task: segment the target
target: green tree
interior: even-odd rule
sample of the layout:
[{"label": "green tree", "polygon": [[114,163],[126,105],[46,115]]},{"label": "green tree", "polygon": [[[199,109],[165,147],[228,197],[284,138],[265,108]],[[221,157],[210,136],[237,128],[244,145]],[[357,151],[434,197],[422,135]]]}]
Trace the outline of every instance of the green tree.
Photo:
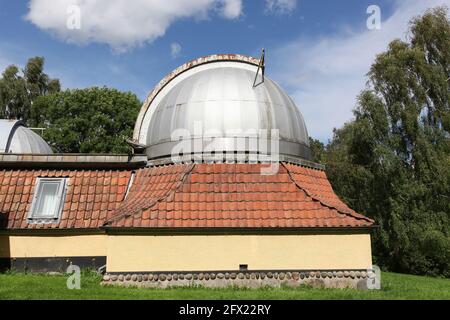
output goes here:
[{"label": "green tree", "polygon": [[141,103],[133,93],[124,93],[114,89],[93,87],[86,89],[68,90],[53,94],[38,97],[32,107],[31,112],[31,125],[46,128],[43,135],[44,139],[59,152],[68,153],[127,153],[131,151],[125,140],[132,136],[133,128]]},{"label": "green tree", "polygon": [[310,138],[309,139],[310,147],[312,155],[312,158],[314,162],[323,164],[325,161],[325,150],[326,152],[325,146],[322,142],[316,139]]},{"label": "green tree", "polygon": [[60,84],[58,79],[51,79],[48,75],[44,73],[44,63],[45,61],[43,57],[35,57],[29,59],[25,67],[21,73],[17,66],[13,65],[7,67],[0,78],[0,117],[8,119],[20,119],[27,123],[29,116],[31,107],[37,97],[48,94],[54,93],[60,91]]},{"label": "green tree", "polygon": [[335,189],[353,208],[375,219],[380,228],[375,232],[374,247],[376,263],[394,271],[424,274],[450,276],[450,90],[449,86],[450,46],[450,25],[446,8],[436,8],[411,21],[410,39],[406,42],[398,40],[393,41],[386,52],[378,56],[369,73],[369,88],[359,96],[358,105],[354,111],[355,120],[335,131],[333,141],[327,146],[325,156],[329,175]]}]

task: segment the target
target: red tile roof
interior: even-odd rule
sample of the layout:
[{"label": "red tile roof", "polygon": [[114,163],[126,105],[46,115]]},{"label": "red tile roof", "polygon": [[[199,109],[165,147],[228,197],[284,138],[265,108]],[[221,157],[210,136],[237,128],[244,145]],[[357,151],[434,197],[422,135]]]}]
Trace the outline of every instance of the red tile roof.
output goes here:
[{"label": "red tile roof", "polygon": [[[108,219],[112,217],[117,207],[123,202],[131,173],[127,171],[104,171],[88,170],[72,171],[50,170],[0,170],[0,227],[11,229],[44,229],[67,228],[74,229],[97,228],[103,225]],[[58,223],[48,224],[30,224],[27,220],[33,197],[37,177],[68,177],[68,187],[61,218]]]},{"label": "red tile roof", "polygon": [[107,222],[107,226],[116,227],[155,228],[281,228],[338,227],[367,227],[373,225],[373,221],[351,210],[336,196],[324,172],[295,165],[282,163],[276,175],[261,175],[261,168],[266,165],[256,164],[215,164],[173,165],[143,169],[138,172],[128,197],[118,209],[115,216]]},{"label": "red tile roof", "polygon": [[[15,229],[74,229],[97,228],[104,226],[118,228],[124,227],[145,228],[281,228],[338,227],[367,227],[373,225],[373,221],[351,210],[335,195],[324,171],[306,168],[298,165],[281,163],[278,174],[272,175],[261,175],[261,168],[267,165],[257,164],[207,164],[171,165],[139,169],[126,199],[125,195],[132,171],[107,171],[87,170],[69,171],[47,170],[0,170],[0,228]],[[26,220],[30,209],[37,177],[68,177],[68,189],[60,222],[51,224],[31,224]]]}]

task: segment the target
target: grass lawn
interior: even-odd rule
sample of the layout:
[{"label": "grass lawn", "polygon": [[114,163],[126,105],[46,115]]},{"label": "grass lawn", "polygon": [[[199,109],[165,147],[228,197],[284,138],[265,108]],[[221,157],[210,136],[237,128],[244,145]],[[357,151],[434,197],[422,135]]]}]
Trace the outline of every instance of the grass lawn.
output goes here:
[{"label": "grass lawn", "polygon": [[94,274],[84,273],[81,279],[81,290],[70,290],[66,288],[66,276],[39,275],[35,274],[0,274],[0,299],[142,299],[422,299],[443,299],[450,300],[450,279],[443,279],[388,273],[382,273],[382,291],[361,291],[346,289],[314,289],[305,287],[297,288],[287,288],[237,289],[233,288],[221,289],[208,289],[199,287],[185,288],[159,289],[126,288],[120,287],[104,287],[99,284],[101,278]]}]

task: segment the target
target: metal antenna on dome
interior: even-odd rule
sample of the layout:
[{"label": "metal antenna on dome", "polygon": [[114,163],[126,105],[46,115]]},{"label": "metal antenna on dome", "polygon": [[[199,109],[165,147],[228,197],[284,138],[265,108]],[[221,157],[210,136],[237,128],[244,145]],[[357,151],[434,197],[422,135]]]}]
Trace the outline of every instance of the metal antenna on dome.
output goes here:
[{"label": "metal antenna on dome", "polygon": [[[253,85],[253,88],[263,83],[264,83],[265,69],[265,50],[263,47],[262,51],[261,58],[260,57],[258,68],[255,77]],[[261,71],[262,77],[262,81],[258,83],[256,83],[258,76],[260,69]]]}]

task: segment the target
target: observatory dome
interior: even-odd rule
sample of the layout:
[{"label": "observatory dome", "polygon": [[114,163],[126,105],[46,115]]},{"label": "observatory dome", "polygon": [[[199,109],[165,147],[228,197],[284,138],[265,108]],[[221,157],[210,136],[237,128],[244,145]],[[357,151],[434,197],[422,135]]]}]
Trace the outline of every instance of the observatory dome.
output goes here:
[{"label": "observatory dome", "polygon": [[[167,76],[150,94],[140,112],[134,133],[134,140],[145,147],[149,160],[169,157],[175,153],[202,155],[207,151],[247,154],[265,154],[278,152],[280,156],[300,158],[310,160],[309,139],[307,130],[303,117],[294,102],[282,88],[267,76],[263,76],[258,59],[235,55],[218,55],[202,58],[185,64]],[[274,149],[273,139],[278,141],[277,152]],[[267,146],[263,148],[262,145],[267,142]],[[180,149],[180,141],[184,147]]]},{"label": "observatory dome", "polygon": [[49,145],[36,133],[30,129],[26,128],[24,124],[21,121],[0,119],[0,153],[34,154],[52,154],[53,152]]}]

